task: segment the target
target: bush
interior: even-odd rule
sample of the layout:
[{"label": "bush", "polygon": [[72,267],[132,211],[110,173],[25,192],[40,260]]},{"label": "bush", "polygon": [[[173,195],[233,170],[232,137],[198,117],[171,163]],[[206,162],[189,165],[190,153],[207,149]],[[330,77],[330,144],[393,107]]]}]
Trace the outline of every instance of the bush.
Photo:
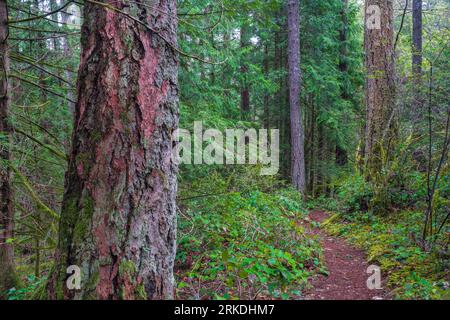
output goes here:
[{"label": "bush", "polygon": [[370,201],[373,195],[372,190],[370,186],[365,180],[363,176],[358,174],[351,175],[347,175],[335,182],[337,186],[337,198],[340,203],[342,210],[347,212],[360,211],[364,211],[368,209]]},{"label": "bush", "polygon": [[255,190],[194,199],[190,200],[182,206],[179,227],[178,250],[176,264],[176,274],[178,282],[177,298],[194,299],[250,299],[270,297],[281,297],[285,299],[300,295],[299,288],[306,284],[307,280],[320,266],[320,248],[318,243],[304,235],[304,230],[298,222],[305,213],[298,192],[288,189],[282,189],[270,194]]}]

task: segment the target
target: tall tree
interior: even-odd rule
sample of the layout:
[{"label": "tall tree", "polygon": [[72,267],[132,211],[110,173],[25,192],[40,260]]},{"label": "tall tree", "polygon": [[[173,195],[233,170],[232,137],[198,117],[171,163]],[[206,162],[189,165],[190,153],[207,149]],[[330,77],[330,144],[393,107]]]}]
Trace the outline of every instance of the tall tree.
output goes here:
[{"label": "tall tree", "polygon": [[[250,91],[248,83],[248,65],[246,54],[242,53],[240,70],[241,70],[242,83],[241,86],[241,109],[244,119],[250,119],[249,111],[250,113]],[[241,25],[240,32],[240,44],[241,48],[244,52],[249,45],[250,39],[250,27],[246,21]]]},{"label": "tall tree", "polygon": [[412,117],[414,128],[414,132],[417,132],[417,125],[420,119],[421,111],[421,107],[423,104],[421,97],[421,90],[422,62],[422,0],[413,0],[413,6],[412,10],[413,20],[412,48],[412,71],[414,87],[414,98],[412,112],[413,112]]},{"label": "tall tree", "polygon": [[8,78],[10,68],[9,53],[8,45],[7,41],[9,33],[8,26],[8,9],[6,1],[2,0],[0,3],[0,133],[1,137],[0,156],[0,254],[0,298],[7,288],[13,287],[15,283],[14,252],[12,244],[7,241],[13,237],[14,226],[13,221],[13,208],[11,182],[11,171],[9,162],[11,157],[10,151],[11,131],[8,116],[10,104],[10,84]]},{"label": "tall tree", "polygon": [[413,0],[413,20],[412,53],[412,64],[413,74],[419,76],[422,72],[422,0]]},{"label": "tall tree", "polygon": [[[340,19],[341,25],[339,31],[339,54],[339,70],[341,73],[341,82],[340,86],[341,92],[341,99],[345,101],[350,100],[349,83],[348,79],[349,75],[348,52],[348,30],[349,26],[348,15],[348,0],[342,0],[342,6],[340,12]],[[346,165],[348,161],[347,151],[338,144],[340,143],[336,143],[335,154],[335,161],[337,165]]]},{"label": "tall tree", "polygon": [[305,169],[304,146],[304,132],[302,120],[302,112],[300,106],[300,93],[301,81],[300,58],[300,35],[299,0],[288,0],[287,4],[288,36],[288,57],[289,79],[289,94],[290,112],[291,134],[291,172],[292,182],[295,188],[303,194],[305,193]]},{"label": "tall tree", "polygon": [[[81,33],[82,52],[77,86],[78,92],[72,146],[62,207],[58,247],[56,253],[57,263],[47,285],[48,297],[54,299],[69,298],[94,299],[165,299],[173,297],[174,282],[173,273],[176,232],[176,165],[172,160],[172,135],[178,124],[178,98],[176,42],[176,0],[130,2],[124,1],[104,1],[107,7],[99,3],[85,2]],[[76,264],[81,270],[81,289],[73,291],[66,287],[67,267]]]},{"label": "tall tree", "polygon": [[365,91],[366,113],[365,148],[365,161],[368,174],[379,173],[381,170],[383,154],[387,152],[394,136],[395,125],[393,116],[395,85],[394,80],[394,62],[393,39],[394,30],[393,19],[393,0],[365,0],[365,7],[366,16],[365,23],[365,63],[367,73]]},{"label": "tall tree", "polygon": [[[69,42],[69,36],[67,36],[62,39],[62,45],[64,56],[68,58],[72,56],[73,52]],[[75,104],[71,101],[74,101],[74,95],[71,89],[67,90],[68,110],[73,113],[75,112]],[[72,84],[74,82],[73,80],[72,73],[67,67],[64,71],[65,77],[68,83]],[[71,15],[64,10],[64,12],[62,12],[62,24],[65,25],[68,23],[70,16]]]}]

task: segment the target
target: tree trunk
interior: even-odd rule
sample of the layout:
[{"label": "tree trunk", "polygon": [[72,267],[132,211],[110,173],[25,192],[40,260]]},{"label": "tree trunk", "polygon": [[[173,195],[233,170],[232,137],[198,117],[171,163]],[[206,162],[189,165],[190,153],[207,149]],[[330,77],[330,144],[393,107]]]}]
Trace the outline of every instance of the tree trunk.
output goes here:
[{"label": "tree trunk", "polygon": [[[341,73],[341,98],[346,101],[350,100],[351,96],[348,86],[348,82],[347,80],[349,76],[348,73],[349,66],[348,65],[348,48],[347,44],[348,34],[348,17],[347,13],[348,7],[348,0],[342,0],[342,7],[340,12],[341,20],[341,28],[339,31],[340,48],[339,65],[339,69]],[[345,150],[339,146],[339,142],[337,139],[335,154],[336,154],[335,163],[342,166],[346,165],[348,161],[348,156],[346,150]]]},{"label": "tree trunk", "polygon": [[310,138],[308,139],[309,155],[310,153],[309,160],[309,182],[308,189],[310,194],[314,197],[314,192],[316,185],[315,186],[316,178],[316,173],[317,165],[316,167],[317,153],[317,148],[316,131],[317,121],[315,100],[313,96],[311,103],[311,107]]},{"label": "tree trunk", "polygon": [[[269,129],[271,121],[270,120],[270,97],[268,93],[267,92],[264,96],[264,115],[263,120],[264,118],[264,124],[265,128]],[[264,74],[267,81],[269,80],[269,56],[268,43],[265,43],[264,48]]]},{"label": "tree trunk", "polygon": [[382,155],[387,153],[392,139],[395,135],[395,124],[393,118],[394,99],[395,89],[394,77],[393,24],[393,0],[366,0],[366,9],[370,6],[377,5],[380,9],[381,28],[375,28],[369,24],[368,18],[371,14],[366,14],[365,32],[365,63],[367,72],[365,92],[366,106],[365,154],[365,162],[368,174],[380,172],[382,167]]},{"label": "tree trunk", "polygon": [[300,89],[301,85],[300,62],[300,53],[299,12],[299,0],[288,0],[287,4],[288,14],[288,54],[289,76],[289,91],[290,111],[291,133],[291,166],[292,182],[295,188],[303,194],[305,193],[305,170],[304,147],[304,134],[302,120],[302,114],[300,106]]},{"label": "tree trunk", "polygon": [[[242,80],[241,89],[241,108],[243,119],[250,119],[250,92],[248,84],[248,68],[245,55],[242,55],[241,58],[241,68],[240,66]],[[245,49],[249,44],[249,28],[247,24],[243,23],[240,30],[240,41],[241,49]]]},{"label": "tree trunk", "polygon": [[10,65],[7,40],[9,31],[7,23],[8,17],[8,10],[6,0],[0,1],[0,97],[0,133],[2,136],[2,142],[0,152],[1,163],[0,164],[0,298],[2,297],[6,289],[14,287],[16,281],[14,263],[14,250],[12,245],[7,240],[13,238],[14,227],[13,220],[13,208],[11,182],[11,170],[9,166],[10,158],[11,129],[8,117],[10,102],[9,92],[10,90],[10,84],[8,80]]},{"label": "tree trunk", "polygon": [[412,56],[412,69],[414,75],[421,75],[422,71],[422,0],[413,0],[413,40],[412,49],[413,53]]},{"label": "tree trunk", "polygon": [[[348,19],[347,15],[348,5],[348,0],[342,0],[342,7],[340,13],[341,23],[341,27],[339,31],[340,50],[339,69],[342,73],[348,73],[348,63],[347,59],[348,51],[347,47],[348,29]],[[347,87],[343,84],[342,91],[342,95],[344,98],[348,97]]]},{"label": "tree trunk", "polygon": [[[73,55],[73,51],[70,46],[69,40],[69,36],[63,38],[62,43],[63,52],[65,57],[68,58],[72,56]],[[67,98],[68,108],[71,113],[75,113],[75,104],[71,101],[75,101],[73,90],[70,88],[68,88],[67,93]],[[72,72],[66,69],[64,73],[65,73],[65,78],[71,85],[74,81],[72,76]],[[62,11],[62,23],[65,24],[68,22],[70,15]]]},{"label": "tree trunk", "polygon": [[[134,3],[123,1],[104,1],[121,11],[125,10],[136,17],[149,28],[121,14],[97,4],[85,3],[81,42],[82,48],[73,139],[62,207],[56,268],[50,277],[47,288],[48,298],[55,299],[168,299],[173,297],[174,284],[173,271],[176,241],[176,166],[172,159],[172,135],[178,124],[178,98],[176,42],[176,0],[162,0],[156,3],[150,0]],[[81,269],[81,290],[70,290],[66,285],[66,270],[73,264]],[[149,29],[158,30],[158,35]]]},{"label": "tree trunk", "polygon": [[413,12],[412,10],[413,18],[413,25],[412,48],[412,70],[413,82],[414,86],[412,115],[413,127],[413,131],[418,134],[418,124],[421,118],[423,102],[421,96],[421,92],[422,62],[422,0],[413,0]]}]

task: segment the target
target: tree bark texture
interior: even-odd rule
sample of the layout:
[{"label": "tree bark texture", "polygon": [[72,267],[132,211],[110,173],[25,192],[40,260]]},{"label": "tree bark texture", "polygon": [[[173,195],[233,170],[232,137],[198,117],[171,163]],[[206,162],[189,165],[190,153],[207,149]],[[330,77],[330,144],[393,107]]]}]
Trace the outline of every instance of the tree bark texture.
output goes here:
[{"label": "tree bark texture", "polygon": [[0,3],[0,131],[2,141],[0,147],[0,298],[4,295],[6,290],[14,286],[16,281],[14,265],[14,249],[12,244],[6,240],[13,238],[14,234],[13,207],[11,181],[11,170],[9,165],[11,158],[10,148],[11,138],[11,129],[8,116],[10,104],[10,84],[8,78],[10,67],[8,43],[7,42],[9,32],[7,23],[8,19],[8,10],[6,0],[1,0]]},{"label": "tree bark texture", "polygon": [[382,163],[383,151],[387,152],[392,139],[395,134],[395,123],[393,116],[395,88],[394,75],[394,62],[393,39],[394,30],[393,19],[393,0],[365,0],[366,9],[373,5],[380,8],[380,14],[381,28],[369,28],[367,21],[370,14],[366,14],[365,33],[365,64],[367,73],[365,90],[366,108],[365,151],[365,161],[368,172],[380,172]]},{"label": "tree bark texture", "polygon": [[304,131],[302,121],[302,113],[300,105],[301,69],[300,68],[300,32],[299,27],[300,23],[299,10],[299,0],[288,0],[287,5],[288,27],[288,55],[289,77],[289,94],[290,112],[291,134],[291,176],[294,187],[303,194],[305,193],[305,173],[304,138]]},{"label": "tree bark texture", "polygon": [[[173,271],[176,242],[176,165],[172,159],[172,135],[178,124],[178,99],[176,39],[176,1],[172,0],[130,2],[122,0],[101,1],[109,7],[86,2],[84,6],[84,20],[81,32],[82,51],[77,86],[78,97],[76,106],[73,139],[61,215],[58,248],[56,252],[57,263],[47,285],[48,297],[54,299],[169,299],[173,297],[174,284]],[[81,290],[70,290],[66,285],[66,269],[73,264],[81,269]]]}]

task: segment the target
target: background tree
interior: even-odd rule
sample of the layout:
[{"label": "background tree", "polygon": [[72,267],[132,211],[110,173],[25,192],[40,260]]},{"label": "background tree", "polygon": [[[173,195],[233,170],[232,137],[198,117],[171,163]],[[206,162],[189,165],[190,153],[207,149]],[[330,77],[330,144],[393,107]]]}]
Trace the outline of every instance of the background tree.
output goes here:
[{"label": "background tree", "polygon": [[418,132],[417,125],[420,119],[423,112],[423,103],[422,94],[423,90],[421,90],[422,86],[422,49],[422,0],[413,0],[412,7],[413,33],[412,31],[412,76],[414,80],[415,91],[412,109],[413,115],[412,114],[413,119],[414,131]]},{"label": "background tree", "polygon": [[[394,67],[394,48],[393,1],[386,1],[366,0],[365,5],[366,18],[365,23],[365,49],[366,83],[365,94],[366,112],[365,149],[366,177],[373,182],[378,193],[373,202],[377,212],[386,209],[388,199],[385,188],[379,182],[384,180],[383,169],[391,155],[395,140],[397,121],[394,114],[395,94]],[[371,11],[374,6],[379,9]]]},{"label": "background tree", "polygon": [[11,135],[11,128],[9,116],[11,87],[9,79],[10,67],[8,41],[9,34],[8,25],[8,9],[6,1],[1,1],[0,4],[0,136],[3,141],[0,152],[0,245],[0,299],[5,291],[5,290],[14,286],[17,281],[15,274],[14,257],[14,249],[11,241],[14,236],[14,224],[13,197],[11,185],[11,170],[10,165],[11,155],[10,151]]},{"label": "background tree", "polygon": [[302,118],[302,114],[300,106],[300,89],[301,85],[300,62],[300,33],[299,28],[300,24],[299,17],[299,4],[298,0],[289,0],[287,4],[288,30],[288,53],[289,75],[289,93],[290,111],[291,143],[291,166],[292,182],[295,188],[304,194],[306,189],[305,174],[304,147],[304,134]]}]

